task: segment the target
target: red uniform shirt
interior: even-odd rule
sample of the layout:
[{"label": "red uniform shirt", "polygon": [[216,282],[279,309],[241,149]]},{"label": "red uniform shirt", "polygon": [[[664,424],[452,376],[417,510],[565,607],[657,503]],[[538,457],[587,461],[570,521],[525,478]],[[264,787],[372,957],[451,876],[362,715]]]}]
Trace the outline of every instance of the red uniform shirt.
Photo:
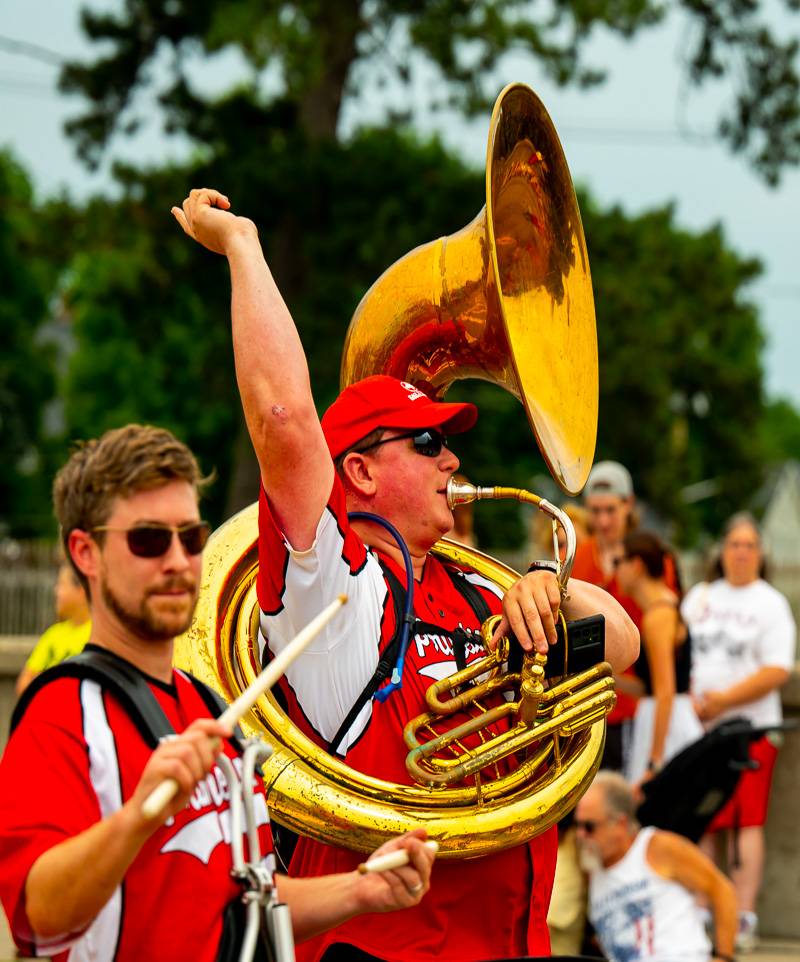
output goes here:
[{"label": "red uniform shirt", "polygon": [[[132,795],[151,752],[123,707],[94,681],[62,678],[49,683],[35,696],[7,745],[0,766],[0,894],[17,945],[27,954],[52,956],[54,960],[80,959],[113,962],[212,962],[216,958],[225,906],[241,891],[231,877],[229,790],[218,765],[197,787],[187,806],[148,839],[107,904],[85,930],[46,940],[36,939],[26,917],[24,890],[27,875],[37,858],[54,846],[82,832],[117,808]],[[147,679],[164,712],[177,732],[209,711],[190,681],[177,671],[172,686]],[[263,788],[254,787],[263,851],[271,853],[272,847]],[[239,770],[239,758],[228,743],[224,748]],[[274,868],[272,854],[268,855],[267,868]]]},{"label": "red uniform shirt", "polygon": [[[260,503],[259,590],[262,635],[277,654],[301,627],[340,593],[348,594],[349,603],[288,670],[283,686],[293,720],[321,744],[330,742],[377,666],[379,655],[395,633],[394,605],[377,558],[349,527],[343,489],[337,479],[311,549],[293,552],[276,526],[263,490]],[[386,914],[361,916],[296,949],[299,962],[318,960],[330,943],[345,941],[390,962],[421,962],[425,960],[464,962],[495,957],[550,953],[546,921],[555,861],[556,837],[554,829],[526,845],[478,859],[436,862],[430,891],[416,908]],[[433,682],[456,671],[451,638],[431,631],[412,635],[407,654],[402,687],[383,704],[371,700],[360,713],[340,748],[350,766],[373,776],[408,784],[402,729],[411,718],[425,711],[424,693]],[[413,595],[416,618],[447,630],[478,627],[476,615],[437,558],[429,556]],[[291,866],[293,874],[305,876],[353,870],[364,856],[301,837]],[[479,590],[493,612],[501,610],[498,588],[473,571],[461,572]],[[480,645],[467,645],[467,663],[481,655]],[[384,558],[403,586],[406,574]]]}]

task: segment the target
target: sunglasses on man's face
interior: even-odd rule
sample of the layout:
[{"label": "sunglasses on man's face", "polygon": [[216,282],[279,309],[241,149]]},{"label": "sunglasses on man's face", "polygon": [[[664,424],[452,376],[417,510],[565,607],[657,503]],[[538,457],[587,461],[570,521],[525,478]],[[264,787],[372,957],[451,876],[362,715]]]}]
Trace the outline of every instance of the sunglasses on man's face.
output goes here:
[{"label": "sunglasses on man's face", "polygon": [[99,526],[90,530],[95,531],[117,531],[125,533],[128,547],[133,555],[144,558],[154,558],[163,556],[171,547],[173,534],[177,534],[181,544],[187,553],[194,556],[200,554],[204,548],[210,535],[210,525],[204,521],[187,524],[177,527],[152,523],[135,525],[129,528],[119,528],[108,526]]},{"label": "sunglasses on man's face", "polygon": [[437,429],[417,429],[377,441],[362,450],[362,452],[392,442],[408,439],[412,440],[415,452],[425,457],[434,458],[440,455],[443,447],[446,446],[446,436]]},{"label": "sunglasses on man's face", "polygon": [[581,831],[590,836],[596,831],[597,827],[608,819],[594,820],[589,819],[585,820],[574,819],[573,824],[576,830]]}]

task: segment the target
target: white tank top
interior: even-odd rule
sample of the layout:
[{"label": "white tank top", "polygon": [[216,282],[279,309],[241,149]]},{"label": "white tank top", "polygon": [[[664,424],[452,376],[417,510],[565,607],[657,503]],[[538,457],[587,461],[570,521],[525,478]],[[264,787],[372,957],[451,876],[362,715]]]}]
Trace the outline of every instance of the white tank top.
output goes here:
[{"label": "white tank top", "polygon": [[597,871],[591,875],[589,886],[589,915],[605,955],[613,962],[705,962],[710,958],[711,949],[692,894],[682,886],[657,874],[648,863],[646,858],[650,840],[656,830],[650,827],[641,830],[626,855],[610,868]]}]

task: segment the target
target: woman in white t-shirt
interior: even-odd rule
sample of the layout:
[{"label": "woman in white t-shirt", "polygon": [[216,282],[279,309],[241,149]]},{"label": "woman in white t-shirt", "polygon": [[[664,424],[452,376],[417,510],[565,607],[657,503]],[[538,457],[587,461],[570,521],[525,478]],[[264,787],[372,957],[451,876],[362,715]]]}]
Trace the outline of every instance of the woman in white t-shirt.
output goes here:
[{"label": "woman in white t-shirt", "polygon": [[[693,639],[691,688],[698,716],[708,728],[730,717],[746,717],[755,726],[778,724],[782,718],[779,689],[788,679],[795,660],[795,624],[787,599],[762,579],[764,562],[759,528],[750,514],[736,514],[726,525],[719,561],[719,578],[696,586],[686,595],[681,610]],[[759,768],[744,772],[733,797],[711,823],[710,832],[739,827],[739,867],[731,870],[740,905],[740,948],[754,944],[757,920],[754,912],[763,873],[764,845],[763,826],[766,820],[770,785],[777,749],[767,736],[752,743],[751,756]],[[704,845],[709,853],[714,847],[707,835]]]}]

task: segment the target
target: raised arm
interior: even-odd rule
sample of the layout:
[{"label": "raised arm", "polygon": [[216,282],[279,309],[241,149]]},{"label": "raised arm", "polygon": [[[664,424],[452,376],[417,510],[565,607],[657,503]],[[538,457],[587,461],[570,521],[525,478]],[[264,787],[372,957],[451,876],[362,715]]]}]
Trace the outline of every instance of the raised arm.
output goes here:
[{"label": "raised arm", "polygon": [[333,467],[314,404],[306,359],[297,329],[265,261],[255,225],[249,219],[232,214],[228,198],[212,189],[193,189],[181,208],[173,207],[172,212],[186,233],[208,249],[227,257],[231,273],[233,345],[237,380],[246,421],[259,464],[263,483],[280,526],[293,547],[302,551],[310,546],[333,483]]}]

